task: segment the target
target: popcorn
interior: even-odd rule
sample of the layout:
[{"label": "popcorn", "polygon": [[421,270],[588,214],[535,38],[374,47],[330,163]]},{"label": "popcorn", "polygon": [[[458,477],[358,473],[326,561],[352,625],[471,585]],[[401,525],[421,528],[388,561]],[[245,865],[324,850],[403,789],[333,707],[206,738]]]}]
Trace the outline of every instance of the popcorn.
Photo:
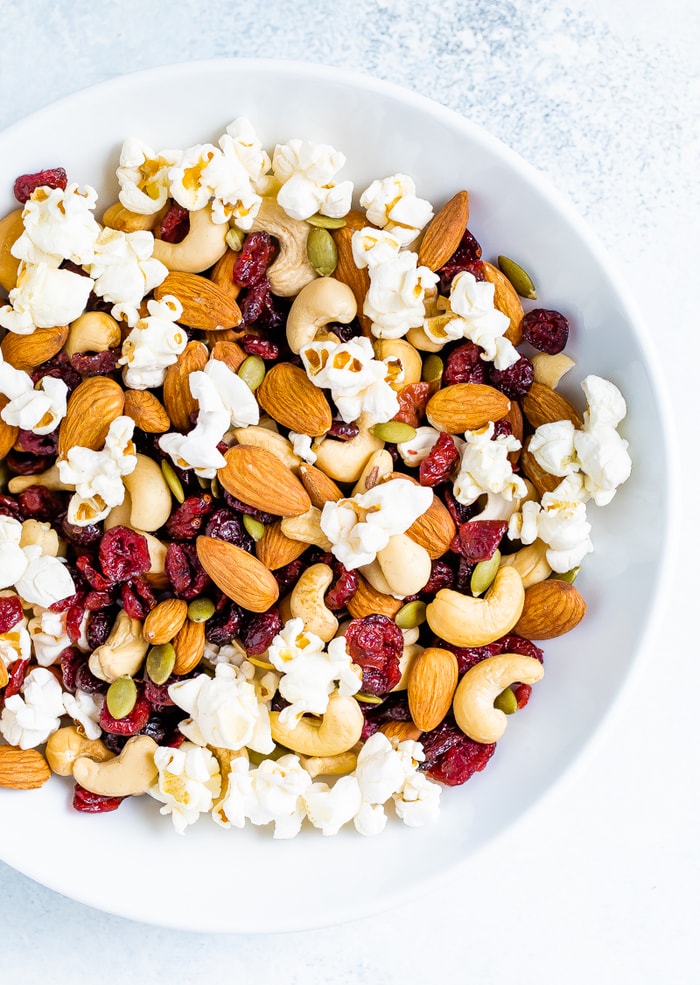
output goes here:
[{"label": "popcorn", "polygon": [[282,183],[277,195],[277,201],[291,218],[303,220],[318,212],[329,217],[342,217],[350,210],[353,187],[352,182],[346,181],[336,184],[334,179],[345,163],[345,156],[330,146],[293,138],[288,143],[276,145],[272,160],[273,175]]},{"label": "popcorn", "polygon": [[594,550],[590,537],[591,526],[587,520],[585,503],[576,498],[567,498],[563,486],[561,491],[545,492],[540,503],[532,502],[523,503],[521,511],[512,515],[509,522],[508,535],[511,539],[520,539],[524,545],[530,544],[539,538],[549,546],[544,555],[551,568],[558,573],[564,573],[579,565],[584,556]]},{"label": "popcorn", "polygon": [[134,471],[137,461],[132,438],[135,423],[129,416],[119,416],[111,423],[102,450],[97,451],[77,445],[72,447],[64,458],[58,458],[57,465],[61,482],[74,487],[76,491],[69,504],[67,515],[69,522],[81,526],[98,522],[106,517],[111,509],[123,503],[125,491],[122,477]]},{"label": "popcorn", "polygon": [[417,265],[417,254],[406,250],[390,260],[369,268],[370,284],[362,312],[372,321],[372,333],[378,338],[394,339],[402,337],[412,328],[422,327],[425,316],[425,295],[440,279],[426,267]]},{"label": "popcorn", "polygon": [[62,560],[54,557],[43,555],[41,546],[34,543],[21,548],[22,524],[9,516],[0,516],[0,590],[14,585],[16,591],[23,601],[31,605],[35,604],[47,608],[56,602],[75,594],[75,585],[68,569]]},{"label": "popcorn", "polygon": [[0,392],[10,399],[0,412],[0,416],[9,425],[32,431],[37,434],[48,434],[53,432],[66,413],[68,388],[63,380],[45,376],[35,386],[29,374],[6,363],[0,351]]},{"label": "popcorn", "polygon": [[400,240],[402,246],[409,246],[433,216],[433,209],[429,202],[416,196],[415,182],[408,175],[396,174],[387,178],[374,180],[361,196],[360,204],[366,211],[368,221],[378,227],[387,231]]},{"label": "popcorn", "polygon": [[520,442],[511,435],[500,435],[494,439],[494,425],[492,421],[484,428],[465,432],[465,444],[462,449],[459,474],[454,482],[453,490],[455,498],[464,505],[472,505],[483,493],[496,493],[510,501],[524,497],[527,489],[523,480],[514,473],[507,455],[520,448]]},{"label": "popcorn", "polygon": [[119,200],[124,207],[138,214],[152,215],[160,211],[166,204],[170,193],[169,170],[178,163],[182,155],[181,151],[166,150],[157,153],[145,143],[137,138],[132,137],[124,141],[120,155],[120,162],[115,174],[120,185]]},{"label": "popcorn", "polygon": [[167,295],[159,301],[151,300],[147,302],[148,315],[138,320],[124,342],[118,365],[125,366],[123,377],[125,386],[135,389],[157,388],[163,384],[167,367],[175,363],[179,354],[183,352],[187,344],[187,333],[177,322],[182,314],[182,305],[173,295]]},{"label": "popcorn", "polygon": [[374,423],[381,423],[391,420],[399,410],[398,397],[388,382],[389,370],[387,360],[376,360],[371,342],[362,336],[345,343],[336,343],[331,341],[313,342],[302,347],[300,355],[308,376],[316,386],[329,389],[333,400],[342,419],[348,423],[355,422],[364,412]]},{"label": "popcorn", "polygon": [[68,692],[63,692],[63,702],[65,711],[79,727],[87,738],[93,740],[101,736],[102,730],[99,724],[99,718],[104,702],[104,696],[98,693],[88,693],[77,688],[74,695]]},{"label": "popcorn", "polygon": [[[41,186],[34,191],[24,207],[23,216],[24,231],[11,248],[12,255],[30,265],[46,264],[57,269],[65,259],[79,265],[93,263],[95,244],[100,233],[100,227],[93,215],[97,200],[97,192],[90,185],[80,190],[76,183],[67,185],[66,189]],[[54,325],[62,322],[54,321]]]},{"label": "popcorn", "polygon": [[84,312],[93,284],[92,279],[75,273],[67,269],[59,269],[43,261],[35,265],[20,264],[16,286],[8,294],[9,304],[0,308],[0,326],[20,335],[31,335],[36,328],[47,328],[72,322]]},{"label": "popcorn", "polygon": [[154,760],[158,770],[158,779],[147,791],[151,796],[165,805],[159,810],[162,815],[171,814],[175,831],[179,834],[184,834],[186,827],[196,822],[201,814],[211,811],[215,798],[220,794],[221,780],[219,765],[214,755],[206,748],[185,741],[179,748],[161,746],[156,749]]},{"label": "popcorn", "polygon": [[61,686],[49,670],[42,668],[36,668],[27,675],[22,686],[22,693],[6,697],[0,720],[0,731],[8,743],[23,749],[33,748],[45,742],[51,734],[58,729],[64,709]]},{"label": "popcorn", "polygon": [[113,305],[111,314],[117,319],[124,318],[131,327],[139,320],[139,307],[143,298],[164,281],[168,273],[168,268],[153,256],[154,238],[152,233],[144,230],[127,233],[105,227],[101,232],[95,244],[95,259],[87,268],[94,281],[94,293]]},{"label": "popcorn", "polygon": [[214,818],[223,826],[244,827],[247,818],[255,825],[274,824],[273,838],[292,838],[299,833],[305,813],[304,797],[311,784],[311,777],[303,768],[297,755],[288,753],[277,760],[264,760],[257,769],[250,770],[248,760],[242,757],[233,760],[228,778],[228,792]]},{"label": "popcorn", "polygon": [[456,275],[452,282],[449,301],[452,312],[459,316],[445,323],[442,317],[434,322],[427,318],[423,327],[429,338],[437,344],[465,337],[484,349],[481,359],[492,361],[497,370],[507,369],[520,359],[520,354],[504,335],[510,324],[510,319],[494,307],[495,286],[489,282],[478,281],[470,271],[462,271]]}]

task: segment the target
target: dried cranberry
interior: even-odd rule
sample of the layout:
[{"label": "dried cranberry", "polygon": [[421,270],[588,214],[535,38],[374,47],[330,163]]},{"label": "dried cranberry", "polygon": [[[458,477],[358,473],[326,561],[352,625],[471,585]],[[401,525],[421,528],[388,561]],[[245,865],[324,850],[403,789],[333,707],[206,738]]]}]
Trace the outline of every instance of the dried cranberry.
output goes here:
[{"label": "dried cranberry", "polygon": [[450,292],[452,281],[456,274],[464,270],[470,270],[478,280],[483,280],[483,268],[480,261],[482,250],[479,244],[469,230],[466,230],[456,250],[444,265],[437,272],[440,277],[440,292],[446,295]]},{"label": "dried cranberry", "polygon": [[110,633],[115,620],[117,612],[113,609],[102,609],[90,612],[86,626],[86,633],[87,643],[90,649],[93,650],[105,643]]},{"label": "dried cranberry", "polygon": [[379,705],[362,702],[361,707],[365,720],[361,737],[363,741],[378,730],[383,723],[390,721],[411,721],[411,715],[408,703],[407,694],[405,690],[390,692]]},{"label": "dried cranberry", "polygon": [[71,692],[75,692],[76,688],[76,678],[79,667],[86,662],[86,655],[76,647],[68,647],[61,651],[59,659],[64,689]]},{"label": "dried cranberry", "polygon": [[508,436],[513,434],[513,429],[511,423],[506,418],[502,418],[497,421],[493,422],[494,426],[493,435],[493,439],[503,436]]},{"label": "dried cranberry", "polygon": [[93,814],[110,812],[117,809],[121,804],[125,797],[112,797],[96,794],[88,791],[76,783],[74,789],[72,807],[79,812]]},{"label": "dried cranberry", "polygon": [[16,200],[23,205],[29,200],[33,192],[39,187],[60,188],[65,190],[67,183],[67,175],[65,169],[59,168],[47,169],[34,173],[21,175],[14,182],[13,190]]},{"label": "dried cranberry", "polygon": [[190,212],[176,202],[171,202],[170,206],[160,223],[159,238],[165,242],[170,243],[178,243],[182,241],[190,230]]},{"label": "dried cranberry", "polygon": [[103,681],[91,673],[87,661],[78,666],[75,675],[75,688],[90,694],[99,693],[105,694],[109,686],[107,682]]},{"label": "dried cranberry", "polygon": [[99,546],[99,557],[103,572],[110,579],[115,582],[124,581],[135,577],[148,571],[151,566],[151,561],[146,537],[127,527],[118,525],[105,532]]},{"label": "dried cranberry", "polygon": [[349,440],[355,437],[359,434],[359,427],[355,424],[336,419],[332,423],[327,433],[328,436],[344,441]]},{"label": "dried cranberry", "polygon": [[46,361],[34,369],[30,370],[29,374],[32,380],[35,385],[42,379],[47,376],[62,380],[68,388],[69,394],[83,381],[80,374],[74,370],[70,363],[69,357],[63,351],[51,359]]},{"label": "dried cranberry", "polygon": [[28,430],[19,429],[15,447],[19,451],[36,456],[41,457],[56,455],[58,447],[58,428],[48,434],[44,434],[40,435]]},{"label": "dried cranberry", "polygon": [[569,323],[565,316],[558,311],[539,308],[530,311],[523,317],[521,325],[524,340],[538,350],[550,354],[556,354],[562,351],[567,344],[569,333]]},{"label": "dried cranberry", "polygon": [[0,516],[9,516],[15,519],[21,520],[22,518],[18,504],[15,498],[9,495],[0,495]]},{"label": "dried cranberry", "polygon": [[416,428],[420,426],[424,416],[427,404],[434,390],[433,384],[426,382],[414,382],[401,387],[397,394],[399,405],[399,410],[394,416],[393,420],[406,423]]},{"label": "dried cranberry", "polygon": [[233,281],[243,287],[249,287],[255,284],[265,276],[265,272],[274,252],[275,247],[271,236],[265,232],[255,232],[248,235],[245,239],[233,270]]},{"label": "dried cranberry", "polygon": [[277,515],[271,514],[255,508],[237,499],[224,489],[223,496],[224,500],[229,507],[238,512],[250,516],[264,524],[271,523],[277,519]]},{"label": "dried cranberry", "polygon": [[307,562],[304,557],[300,557],[286,565],[274,571],[273,574],[280,588],[280,595],[286,594],[296,582],[307,566]]},{"label": "dried cranberry", "polygon": [[521,356],[514,364],[504,370],[498,370],[492,366],[489,372],[489,381],[491,385],[502,392],[510,399],[516,400],[526,395],[534,381],[534,368],[531,360],[525,356]]},{"label": "dried cranberry", "polygon": [[277,608],[273,607],[266,612],[252,615],[246,622],[240,634],[241,642],[249,655],[253,656],[262,654],[267,650],[273,639],[283,629],[283,623]]},{"label": "dried cranberry", "polygon": [[458,552],[468,561],[472,563],[488,560],[493,556],[507,530],[508,525],[506,521],[492,520],[473,520],[460,525],[456,539]]},{"label": "dried cranberry", "polygon": [[143,620],[150,611],[155,607],[157,600],[149,583],[143,578],[138,577],[122,584],[121,589],[121,597],[123,609],[131,618]]},{"label": "dried cranberry", "polygon": [[51,456],[38,456],[32,453],[20,452],[13,450],[7,454],[5,461],[8,468],[11,472],[17,475],[37,475],[49,468],[52,463]]},{"label": "dried cranberry", "polygon": [[84,609],[89,612],[98,611],[113,604],[116,600],[116,592],[117,586],[115,586],[109,591],[89,591],[86,595],[84,601]]},{"label": "dried cranberry", "polygon": [[102,529],[97,524],[88,524],[84,526],[80,526],[70,523],[65,516],[60,516],[58,522],[58,529],[61,536],[75,546],[82,547],[88,547],[96,545],[100,540],[102,536]]},{"label": "dried cranberry", "polygon": [[457,567],[454,589],[463,594],[471,594],[471,580],[475,564],[460,556]]},{"label": "dried cranberry", "polygon": [[356,318],[349,323],[329,322],[326,327],[328,331],[333,333],[339,340],[342,343],[348,342],[349,340],[362,334],[359,320]]},{"label": "dried cranberry", "polygon": [[99,725],[106,732],[123,736],[131,736],[137,734],[146,724],[150,715],[151,709],[150,703],[144,694],[142,685],[138,685],[138,694],[133,708],[127,716],[119,719],[113,718],[108,709],[106,702],[102,707],[99,718]]},{"label": "dried cranberry", "polygon": [[71,366],[84,378],[100,375],[108,375],[116,369],[118,361],[121,357],[121,346],[96,353],[76,353],[70,357]]},{"label": "dried cranberry", "polygon": [[332,565],[334,574],[334,581],[325,594],[325,605],[332,611],[339,611],[343,609],[354,595],[359,585],[359,578],[356,570],[347,569],[341,562],[334,560]]},{"label": "dried cranberry", "polygon": [[4,597],[0,597],[0,635],[9,632],[23,617],[23,610],[21,602],[17,594]]},{"label": "dried cranberry", "polygon": [[80,640],[82,633],[82,626],[85,613],[85,596],[81,593],[66,611],[66,623],[65,621],[66,634],[72,643],[76,643]]},{"label": "dried cranberry", "polygon": [[347,647],[353,661],[361,667],[363,676],[362,690],[370,694],[381,696],[387,693],[399,682],[401,675],[399,659],[403,651],[404,640],[402,632],[394,622],[385,615],[376,614],[352,620],[347,627],[345,638]]},{"label": "dried cranberry", "polygon": [[7,667],[8,679],[4,692],[4,697],[8,698],[20,692],[30,663],[30,658],[18,659],[9,663]]},{"label": "dried cranberry", "polygon": [[273,299],[269,283],[266,277],[262,277],[257,283],[249,287],[243,294],[239,301],[243,324],[247,326],[268,324],[274,320],[275,311]]},{"label": "dried cranberry", "polygon": [[508,634],[491,643],[477,647],[457,647],[445,641],[438,640],[436,644],[443,648],[451,650],[456,655],[460,676],[472,667],[486,658],[503,653],[514,653],[524,656],[528,656],[543,662],[543,651],[528,639],[512,634]]},{"label": "dried cranberry", "polygon": [[532,686],[522,683],[516,685],[512,685],[512,689],[516,699],[518,711],[526,706],[530,698],[532,691]]},{"label": "dried cranberry", "polygon": [[95,560],[91,555],[85,554],[77,557],[75,562],[76,566],[90,586],[97,591],[101,592],[109,590],[114,584],[113,580],[105,576],[103,572],[96,567]]},{"label": "dried cranberry", "polygon": [[530,640],[512,633],[506,635],[498,640],[497,643],[502,648],[497,652],[502,652],[515,653],[522,656],[527,656],[536,659],[543,664],[543,650]]},{"label": "dried cranberry", "polygon": [[486,364],[482,358],[483,350],[473,342],[469,341],[460,345],[451,351],[445,363],[442,380],[444,386],[460,383],[486,383]]},{"label": "dried cranberry", "polygon": [[202,567],[197,555],[195,542],[172,542],[167,548],[165,564],[165,573],[172,587],[175,596],[187,600],[191,600],[204,593],[211,583],[209,577]]},{"label": "dried cranberry", "polygon": [[256,355],[267,361],[272,361],[278,359],[279,355],[279,347],[271,341],[251,334],[246,334],[238,341],[248,355]]},{"label": "dried cranberry", "polygon": [[171,745],[175,742],[184,741],[184,736],[178,731],[178,725],[182,718],[182,709],[172,709],[168,706],[152,711],[148,721],[139,734],[148,736],[154,739],[158,745]]},{"label": "dried cranberry", "polygon": [[496,743],[484,744],[475,742],[466,736],[450,719],[446,719],[435,729],[420,736],[426,760],[418,767],[433,779],[451,786],[463,784],[475,773],[484,769],[496,749]]},{"label": "dried cranberry", "polygon": [[165,525],[165,530],[168,537],[177,540],[188,540],[193,538],[200,532],[205,520],[212,513],[213,505],[211,494],[203,493],[199,495],[187,497],[172,513]]},{"label": "dried cranberry", "polygon": [[237,637],[242,621],[242,611],[237,604],[224,597],[214,614],[205,624],[205,636],[207,641],[216,646],[223,646],[229,644],[231,640]]},{"label": "dried cranberry", "polygon": [[244,526],[240,515],[223,507],[214,511],[208,519],[204,532],[206,536],[226,541],[249,552],[254,554],[255,544],[253,538],[249,535]]},{"label": "dried cranberry", "polygon": [[446,481],[459,461],[460,454],[452,436],[445,432],[441,432],[435,444],[419,466],[419,481],[422,486],[434,487]]},{"label": "dried cranberry", "polygon": [[449,563],[442,559],[437,559],[432,561],[430,578],[424,587],[421,594],[428,594],[433,595],[444,588],[452,588],[455,580],[455,572]]}]

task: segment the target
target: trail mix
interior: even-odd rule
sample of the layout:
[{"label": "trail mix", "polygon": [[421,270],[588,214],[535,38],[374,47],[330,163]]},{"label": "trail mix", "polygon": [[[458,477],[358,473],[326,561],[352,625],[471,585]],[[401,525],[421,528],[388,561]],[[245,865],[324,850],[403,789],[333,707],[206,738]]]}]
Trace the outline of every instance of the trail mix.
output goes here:
[{"label": "trail mix", "polygon": [[469,194],[462,189],[436,211],[403,173],[380,177],[363,190],[340,177],[346,158],[332,147],[294,138],[266,153],[249,122],[239,117],[214,144],[157,152],[135,137],[124,142],[117,174],[120,197],[97,217],[97,193],[57,168],[16,178],[17,208],[0,222],[0,460],[0,787],[39,788],[53,772],[71,779],[73,807],[87,813],[111,812],[132,796],[150,795],[181,833],[206,812],[223,828],[271,824],[274,837],[294,837],[305,820],[328,836],[351,822],[362,835],[380,833],[391,813],[413,827],[436,819],[442,787],[462,784],[488,764],[511,716],[524,708],[543,673],[542,642],[573,630],[587,609],[573,579],[593,546],[587,505],[607,505],[631,471],[627,443],[617,431],[627,406],[615,384],[590,374],[573,403],[557,387],[574,362],[566,352],[570,325],[563,313],[538,306],[530,275],[507,256],[490,263],[469,226]]}]

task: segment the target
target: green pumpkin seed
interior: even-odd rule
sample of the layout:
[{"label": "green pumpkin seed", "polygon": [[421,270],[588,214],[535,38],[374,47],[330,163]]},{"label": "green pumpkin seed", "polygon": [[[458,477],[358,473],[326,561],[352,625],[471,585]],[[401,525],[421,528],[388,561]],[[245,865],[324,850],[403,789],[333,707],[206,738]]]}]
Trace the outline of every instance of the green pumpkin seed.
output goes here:
[{"label": "green pumpkin seed", "polygon": [[228,247],[234,252],[240,252],[245,236],[245,234],[235,226],[230,226],[225,237],[225,241]]},{"label": "green pumpkin seed", "polygon": [[243,519],[243,525],[250,536],[257,542],[264,536],[265,530],[265,525],[248,514],[244,514]]},{"label": "green pumpkin seed", "polygon": [[239,367],[237,375],[246,383],[253,392],[259,387],[263,380],[266,373],[265,364],[261,357],[256,355],[250,355],[245,358]]},{"label": "green pumpkin seed", "polygon": [[422,379],[426,382],[440,382],[442,378],[444,369],[444,364],[442,358],[438,355],[433,353],[427,356],[423,364]]},{"label": "green pumpkin seed", "polygon": [[181,482],[174,469],[168,461],[164,459],[161,462],[161,469],[166,482],[173,496],[179,503],[183,503],[185,498],[184,490]]},{"label": "green pumpkin seed", "polygon": [[210,488],[211,494],[215,499],[223,498],[220,484],[216,475],[211,480],[210,484]]},{"label": "green pumpkin seed", "polygon": [[415,600],[405,604],[397,613],[394,620],[397,626],[401,629],[409,630],[414,628],[425,622],[426,618],[426,603],[419,600]]},{"label": "green pumpkin seed", "polygon": [[337,229],[342,228],[348,224],[344,217],[333,217],[322,215],[321,213],[317,213],[309,217],[305,220],[312,226],[317,228],[332,229]]},{"label": "green pumpkin seed", "polygon": [[116,679],[110,685],[106,694],[106,704],[110,715],[117,720],[123,719],[130,714],[134,707],[137,699],[137,689],[133,679],[126,675]]},{"label": "green pumpkin seed", "polygon": [[492,583],[500,566],[501,554],[497,549],[489,560],[478,562],[475,566],[471,576],[470,587],[473,595],[478,596],[484,593]]},{"label": "green pumpkin seed", "polygon": [[354,696],[357,700],[363,703],[372,704],[382,704],[383,698],[375,695],[369,694],[365,692],[359,691]]},{"label": "green pumpkin seed", "polygon": [[265,759],[273,760],[277,760],[290,753],[289,749],[283,746],[276,744],[272,752],[265,754],[257,752],[248,748],[248,759],[251,767],[258,767]]},{"label": "green pumpkin seed", "polygon": [[338,258],[336,245],[330,233],[325,228],[313,227],[310,232],[307,241],[307,257],[312,267],[321,277],[328,276],[335,271]]},{"label": "green pumpkin seed", "polygon": [[146,661],[146,670],[149,677],[155,685],[161,685],[165,683],[172,674],[176,658],[176,652],[172,643],[166,643],[153,646],[149,652]]},{"label": "green pumpkin seed", "polygon": [[550,577],[551,579],[564,581],[573,584],[580,571],[580,566],[577,566],[564,573],[553,573]]},{"label": "green pumpkin seed", "polygon": [[494,707],[508,715],[514,714],[518,709],[517,699],[512,689],[508,687],[498,695],[494,702]]},{"label": "green pumpkin seed", "polygon": [[519,296],[531,300],[536,300],[537,296],[534,283],[528,273],[518,264],[510,258],[503,256],[498,256],[498,265],[501,271],[511,283]]},{"label": "green pumpkin seed", "polygon": [[211,599],[204,597],[200,597],[190,602],[188,608],[188,618],[194,622],[205,622],[215,613],[215,606]]},{"label": "green pumpkin seed", "polygon": [[399,421],[389,421],[387,422],[373,425],[369,430],[371,434],[380,440],[390,443],[395,443],[397,444],[413,440],[416,436],[416,429],[409,424]]}]

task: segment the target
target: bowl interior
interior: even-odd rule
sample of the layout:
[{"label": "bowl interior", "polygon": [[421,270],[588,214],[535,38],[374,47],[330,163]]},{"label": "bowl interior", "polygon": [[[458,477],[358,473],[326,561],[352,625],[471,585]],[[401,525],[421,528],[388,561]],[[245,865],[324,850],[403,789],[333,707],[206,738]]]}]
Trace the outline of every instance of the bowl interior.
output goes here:
[{"label": "bowl interior", "polygon": [[[425,99],[374,80],[321,67],[258,61],[219,61],[171,67],[124,77],[69,97],[0,134],[0,216],[16,206],[10,190],[17,174],[62,165],[73,181],[98,187],[102,206],[116,199],[114,171],[123,139],[135,134],[157,149],[215,140],[236,116],[248,116],[268,148],[296,136],[330,143],[347,155],[343,177],[351,177],[359,194],[372,179],[403,171],[415,178],[418,194],[438,206],[461,187],[470,190],[470,227],[490,261],[502,252],[523,262],[538,286],[539,304],[564,311],[574,325],[568,351],[577,362],[562,391],[581,405],[580,379],[591,372],[615,381],[628,401],[628,416],[622,427],[634,460],[633,476],[606,509],[591,509],[594,547],[577,584],[589,605],[586,619],[570,636],[544,644],[546,672],[526,711],[512,719],[488,769],[461,788],[445,789],[439,826],[413,830],[392,822],[381,838],[365,839],[351,831],[327,840],[311,830],[291,842],[273,841],[267,830],[224,831],[205,818],[179,838],[148,797],[126,803],[118,812],[95,819],[70,810],[70,783],[54,780],[37,793],[0,792],[4,832],[0,852],[7,863],[64,894],[103,909],[137,919],[191,929],[250,932],[300,929],[340,921],[401,900],[450,870],[516,821],[568,770],[606,717],[640,651],[654,604],[668,530],[669,476],[663,406],[636,314],[616,282],[603,251],[570,206],[520,158],[482,130]],[[335,869],[344,872],[344,897],[338,898],[324,874]],[[231,907],[231,889],[245,883],[245,908]],[[147,897],[135,892],[134,865],[138,867],[138,884],[150,886]],[[182,888],[192,900],[207,900],[201,910],[187,905]],[[280,871],[294,896],[280,892]]]}]

